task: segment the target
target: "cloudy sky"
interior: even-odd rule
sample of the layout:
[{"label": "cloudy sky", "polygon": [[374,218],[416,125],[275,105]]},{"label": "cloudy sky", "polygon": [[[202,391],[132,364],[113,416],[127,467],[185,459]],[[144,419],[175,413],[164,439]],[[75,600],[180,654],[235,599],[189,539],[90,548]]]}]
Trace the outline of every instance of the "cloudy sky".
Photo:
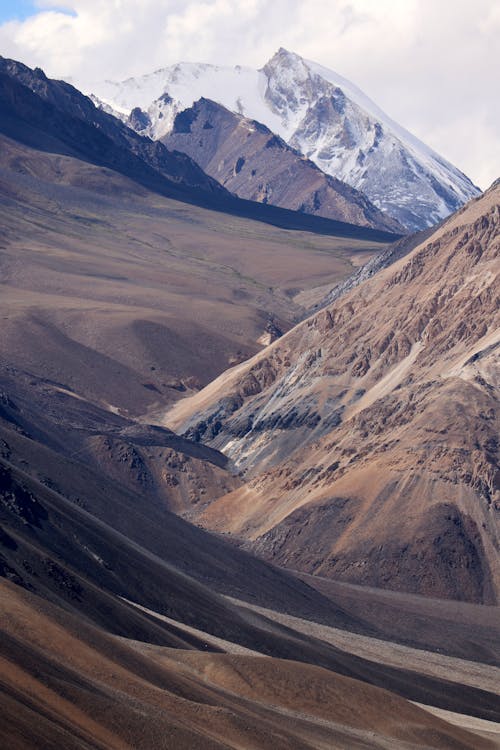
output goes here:
[{"label": "cloudy sky", "polygon": [[288,0],[59,0],[0,0],[0,54],[42,67],[50,76],[71,77],[76,85],[103,78],[122,79],[184,60],[261,67],[281,45],[333,69],[353,81],[394,118],[468,174],[483,189],[500,175],[500,114],[498,41],[500,37],[500,4],[499,0]]}]

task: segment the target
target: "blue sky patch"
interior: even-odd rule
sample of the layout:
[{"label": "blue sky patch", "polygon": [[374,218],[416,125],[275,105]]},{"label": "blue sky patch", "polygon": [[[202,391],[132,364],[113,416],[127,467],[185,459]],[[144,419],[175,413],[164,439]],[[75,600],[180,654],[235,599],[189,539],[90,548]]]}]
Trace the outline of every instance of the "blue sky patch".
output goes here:
[{"label": "blue sky patch", "polygon": [[[12,20],[23,20],[32,15],[45,9],[38,8],[34,0],[1,0],[0,5],[0,24]],[[50,10],[56,10],[71,15],[76,15],[63,7],[50,8]]]}]

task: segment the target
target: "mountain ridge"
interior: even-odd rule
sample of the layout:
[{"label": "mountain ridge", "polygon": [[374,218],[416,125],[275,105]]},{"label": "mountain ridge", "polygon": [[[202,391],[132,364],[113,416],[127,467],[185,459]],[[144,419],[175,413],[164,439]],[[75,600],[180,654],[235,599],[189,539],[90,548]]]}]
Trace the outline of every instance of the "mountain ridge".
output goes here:
[{"label": "mountain ridge", "polygon": [[263,125],[231,112],[217,103],[201,98],[192,107],[177,114],[171,132],[160,139],[171,149],[187,153],[206,172],[230,191],[246,199],[275,205],[294,210],[382,230],[403,233],[403,227],[375,207],[363,194],[337,179],[325,174],[312,162],[306,159]]}]

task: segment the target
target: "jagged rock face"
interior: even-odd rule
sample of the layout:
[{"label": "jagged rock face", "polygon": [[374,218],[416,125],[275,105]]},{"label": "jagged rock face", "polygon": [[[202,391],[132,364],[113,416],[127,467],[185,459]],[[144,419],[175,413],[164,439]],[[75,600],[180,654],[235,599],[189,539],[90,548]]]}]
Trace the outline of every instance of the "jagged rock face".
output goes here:
[{"label": "jagged rock face", "polygon": [[467,177],[392,120],[355,86],[337,74],[281,48],[260,71],[240,67],[228,68],[200,64],[182,63],[139,78],[117,83],[94,83],[93,90],[107,106],[112,105],[120,114],[141,106],[152,123],[144,132],[157,140],[171,131],[176,115],[202,96],[216,101],[236,113],[263,123],[293,147],[315,163],[324,172],[365,193],[371,202],[412,231],[429,227],[444,218],[480,192]]},{"label": "jagged rock face", "polygon": [[403,258],[346,293],[313,317],[309,318],[246,364],[229,373],[171,413],[169,422],[223,450],[248,475],[247,487],[216,501],[202,516],[206,526],[242,534],[262,555],[289,567],[350,581],[437,596],[492,603],[500,597],[500,491],[498,453],[499,323],[500,189],[498,185],[457,214]]},{"label": "jagged rock face", "polygon": [[[308,160],[261,124],[231,112],[221,105],[202,98],[190,108],[176,115],[171,132],[162,138],[162,142],[170,149],[186,153],[200,165],[204,171],[240,197],[355,224],[389,231],[404,232],[401,226],[374,206],[363,194],[334,178],[324,174],[314,163]],[[135,109],[131,114],[131,126],[138,127],[149,117],[144,113],[140,116]]]},{"label": "jagged rock face", "polygon": [[137,107],[132,110],[128,119],[127,123],[131,128],[139,133],[143,132],[147,130],[151,123],[149,116],[138,107]]}]

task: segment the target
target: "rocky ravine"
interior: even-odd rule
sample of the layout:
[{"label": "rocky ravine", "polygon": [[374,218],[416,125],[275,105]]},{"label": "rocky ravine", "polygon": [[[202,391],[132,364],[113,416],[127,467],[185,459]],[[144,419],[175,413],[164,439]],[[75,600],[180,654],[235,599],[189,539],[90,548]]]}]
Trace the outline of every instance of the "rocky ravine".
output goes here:
[{"label": "rocky ravine", "polygon": [[436,596],[488,603],[498,602],[500,590],[499,525],[498,414],[499,291],[498,280],[500,183],[496,183],[489,191],[449,219],[412,252],[305,321],[248,362],[226,373],[196,396],[177,405],[167,417],[167,423],[224,451],[247,476],[247,485],[206,507],[200,518],[207,527],[237,533],[264,556],[285,566],[343,580]]}]

